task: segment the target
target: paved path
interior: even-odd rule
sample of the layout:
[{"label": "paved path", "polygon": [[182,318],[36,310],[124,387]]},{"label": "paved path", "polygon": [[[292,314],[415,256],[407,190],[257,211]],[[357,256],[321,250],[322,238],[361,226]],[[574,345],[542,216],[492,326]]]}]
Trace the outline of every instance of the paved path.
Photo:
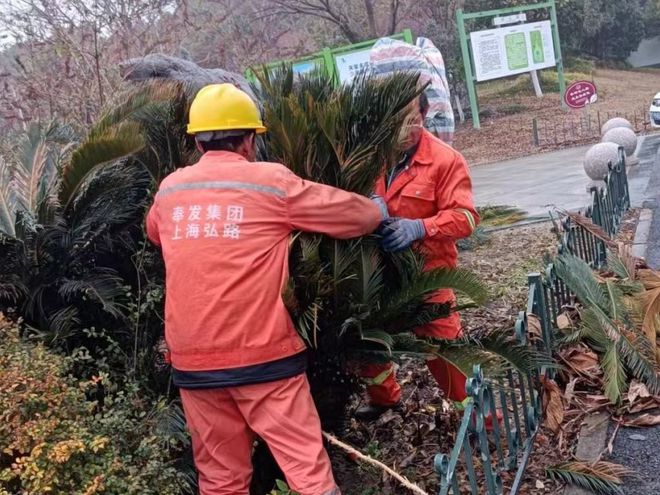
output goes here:
[{"label": "paved path", "polygon": [[[589,204],[590,195],[586,190],[592,182],[584,173],[582,161],[589,146],[583,146],[496,163],[472,167],[471,172],[474,188],[475,201],[478,206],[497,205],[506,205],[515,206],[525,210],[530,217],[547,217],[548,211],[554,207],[574,211],[584,208]],[[660,133],[641,138],[638,148],[640,164],[629,169],[629,178],[632,202],[635,207],[641,206],[646,199],[649,178],[654,167],[649,163],[648,156],[654,157],[660,143]]]},{"label": "paved path", "polygon": [[[622,464],[636,472],[636,476],[627,480],[623,490],[625,495],[660,495],[660,427],[656,427],[639,429],[631,428],[621,428],[615,440],[612,461]],[[654,135],[642,142],[638,150],[639,166],[632,169],[630,173],[630,182],[635,185],[634,192],[631,188],[631,198],[634,204],[653,209],[654,213],[648,240],[647,263],[660,270],[660,136]]]}]

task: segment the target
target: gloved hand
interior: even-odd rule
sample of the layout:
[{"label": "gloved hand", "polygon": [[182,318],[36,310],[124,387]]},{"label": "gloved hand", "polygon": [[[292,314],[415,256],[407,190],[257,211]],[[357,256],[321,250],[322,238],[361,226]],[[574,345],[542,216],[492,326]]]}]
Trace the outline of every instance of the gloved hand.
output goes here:
[{"label": "gloved hand", "polygon": [[386,202],[385,201],[381,196],[375,194],[371,194],[370,198],[379,208],[381,210],[382,220],[383,221],[387,220],[389,217],[389,215]]},{"label": "gloved hand", "polygon": [[385,222],[381,227],[380,232],[383,237],[380,244],[383,249],[388,252],[397,252],[403,250],[411,245],[415,241],[423,238],[426,234],[424,225],[422,219],[413,219],[397,218],[389,222]]}]

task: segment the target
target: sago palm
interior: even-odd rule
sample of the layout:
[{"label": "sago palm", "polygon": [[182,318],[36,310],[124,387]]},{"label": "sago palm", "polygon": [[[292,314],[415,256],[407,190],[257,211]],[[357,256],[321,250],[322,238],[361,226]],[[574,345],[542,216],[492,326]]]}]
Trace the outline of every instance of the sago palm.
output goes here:
[{"label": "sago palm", "polygon": [[[310,372],[312,386],[323,420],[339,419],[350,394],[355,391],[354,382],[346,371],[354,362],[392,359],[404,355],[424,357],[443,355],[469,373],[477,362],[491,367],[516,366],[531,370],[539,357],[532,351],[520,346],[503,345],[503,333],[481,342],[468,338],[453,343],[417,338],[412,332],[415,328],[438,318],[447,317],[453,309],[446,305],[427,303],[428,297],[440,289],[453,289],[462,294],[469,304],[483,304],[488,292],[474,274],[462,269],[440,269],[424,272],[422,257],[410,250],[397,254],[386,254],[379,249],[376,235],[349,241],[340,241],[317,235],[299,234],[291,241],[291,280],[286,299],[298,329],[312,349]],[[283,68],[275,73],[261,75],[256,93],[261,96],[268,133],[265,140],[264,158],[285,164],[301,177],[365,195],[370,194],[377,179],[388,164],[396,163],[400,155],[412,104],[421,91],[416,74],[400,74],[386,79],[363,77],[337,88],[321,73],[294,78],[291,69]]]}]

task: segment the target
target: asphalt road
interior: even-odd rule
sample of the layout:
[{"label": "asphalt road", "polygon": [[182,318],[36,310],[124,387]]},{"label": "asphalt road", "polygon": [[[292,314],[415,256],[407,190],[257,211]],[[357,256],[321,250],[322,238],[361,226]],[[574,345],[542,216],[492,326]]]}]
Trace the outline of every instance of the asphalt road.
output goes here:
[{"label": "asphalt road", "polygon": [[[660,427],[638,429],[634,428],[620,428],[614,443],[613,454],[611,460],[634,470],[636,474],[627,480],[624,486],[624,495],[660,495]],[[654,138],[648,140],[639,151],[640,167],[648,173],[649,177],[648,185],[645,191],[643,206],[654,210],[654,214],[648,241],[647,262],[656,269],[660,269],[660,138]],[[658,410],[650,413],[658,415]],[[614,428],[610,427],[610,436]]]},{"label": "asphalt road", "polygon": [[653,220],[651,225],[651,229],[649,233],[649,241],[647,255],[647,262],[652,268],[660,270],[660,149],[656,148],[653,171],[652,172],[647,190],[647,200],[645,206],[654,210]]},{"label": "asphalt road", "polygon": [[[652,428],[621,428],[618,432],[614,444],[613,454],[610,460],[623,465],[636,472],[633,476],[627,478],[623,490],[625,495],[660,495],[660,426]],[[613,433],[613,427],[609,433]]]}]

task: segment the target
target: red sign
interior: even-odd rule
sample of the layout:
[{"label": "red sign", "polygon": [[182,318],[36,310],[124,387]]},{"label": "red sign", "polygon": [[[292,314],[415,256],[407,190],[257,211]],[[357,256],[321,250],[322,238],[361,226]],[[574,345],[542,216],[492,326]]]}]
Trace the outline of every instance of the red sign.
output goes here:
[{"label": "red sign", "polygon": [[564,97],[565,102],[570,108],[577,109],[583,108],[588,105],[596,102],[598,97],[596,88],[594,84],[588,81],[579,81],[570,85],[566,90]]}]

